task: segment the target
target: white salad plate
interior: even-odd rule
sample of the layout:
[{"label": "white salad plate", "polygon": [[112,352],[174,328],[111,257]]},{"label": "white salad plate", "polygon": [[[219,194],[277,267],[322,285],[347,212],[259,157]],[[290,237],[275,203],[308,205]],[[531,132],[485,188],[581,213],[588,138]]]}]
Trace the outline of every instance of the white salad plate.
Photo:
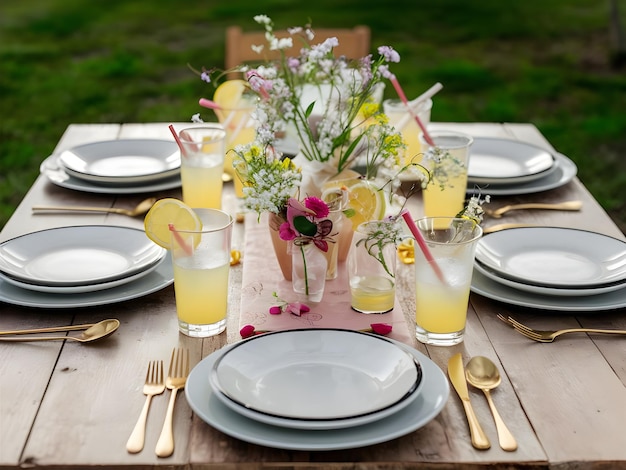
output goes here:
[{"label": "white salad plate", "polygon": [[470,153],[468,169],[468,183],[483,184],[513,184],[529,182],[546,176],[556,169],[555,158],[551,153],[539,147],[523,142],[509,139],[480,137],[475,137],[470,149]]},{"label": "white salad plate", "polygon": [[555,154],[555,169],[548,174],[537,179],[523,183],[505,184],[487,184],[479,185],[475,183],[468,183],[467,194],[487,194],[496,196],[501,195],[519,195],[537,193],[558,188],[570,182],[577,175],[577,167],[575,163],[567,157],[561,154]]},{"label": "white salad plate", "polygon": [[0,244],[0,272],[27,283],[49,286],[72,286],[87,285],[119,279],[143,271],[163,257],[166,250],[160,247],[147,238],[143,230],[125,227],[97,225],[85,225],[54,228],[26,234],[6,241]]},{"label": "white salad plate", "polygon": [[[342,415],[338,418],[287,418],[256,410],[231,399],[221,391],[219,383],[214,379],[224,357],[217,361],[210,378],[210,382],[215,395],[226,406],[247,417],[267,424],[297,429],[321,430],[345,428],[366,424],[391,415],[410,405],[417,397],[423,385],[422,367],[411,357],[412,361],[417,369],[416,384],[407,393],[394,403],[379,410],[347,416],[343,409],[337,410],[336,408],[342,405],[342,401],[359,400],[359,393],[364,390],[366,395],[372,393],[349,380],[356,361],[345,358],[338,360],[333,356],[338,353],[343,354],[359,354],[352,345],[359,342],[366,343],[370,340],[355,339],[354,334],[362,335],[366,334],[345,330],[312,329],[303,335],[311,338],[318,337],[325,341],[330,341],[331,337],[339,341],[345,341],[345,348],[334,348],[326,353],[323,361],[319,361],[319,352],[312,351],[312,358],[295,357],[303,362],[296,380],[304,378],[312,381],[318,379],[322,368],[326,368],[322,382],[310,388],[304,382],[296,386],[306,389],[304,394],[292,396],[290,402],[298,402],[297,407],[324,406],[329,409],[328,403],[333,403],[334,413]],[[264,377],[275,373],[271,364],[265,364],[257,374],[263,378],[255,381],[261,386],[265,384]],[[294,337],[298,336],[299,331],[274,333]],[[317,388],[327,386],[329,380],[333,382],[321,394]],[[238,387],[245,388],[247,383],[237,383]],[[375,377],[368,377],[367,382],[375,382]],[[287,385],[286,389],[293,389],[295,385]],[[315,369],[310,368],[311,362],[315,362]],[[339,367],[347,362],[349,367]],[[398,349],[393,343],[387,342],[391,346]],[[273,390],[267,390],[266,394],[271,394]],[[359,376],[363,373],[368,371],[359,371]],[[381,388],[377,382],[374,387]],[[231,350],[225,356],[232,354]],[[226,371],[228,376],[232,371]],[[281,414],[285,408],[281,407]],[[379,346],[373,349],[380,350]],[[376,401],[381,401],[377,396]]]},{"label": "white salad plate", "polygon": [[617,309],[626,307],[626,288],[598,295],[570,297],[538,294],[525,291],[506,286],[485,276],[478,270],[474,270],[472,278],[471,291],[487,298],[508,304],[531,308],[556,311],[581,312],[603,311]]},{"label": "white salad plate", "polygon": [[544,295],[572,297],[596,295],[626,288],[626,281],[619,282],[600,286],[587,288],[581,287],[580,288],[574,287],[547,287],[524,283],[508,279],[501,276],[496,272],[476,261],[474,265],[474,269],[486,277],[503,285],[524,291]]},{"label": "white salad plate", "polygon": [[0,279],[0,302],[29,307],[53,309],[87,307],[117,303],[145,296],[165,288],[173,283],[173,268],[171,257],[168,252],[163,262],[158,264],[155,270],[137,280],[104,290],[81,293],[63,294],[38,292],[21,288],[7,283]]},{"label": "white salad plate", "polygon": [[218,399],[209,382],[209,378],[216,362],[235,345],[223,348],[211,354],[198,363],[190,373],[185,388],[185,395],[190,406],[198,417],[216,429],[232,437],[251,443],[275,448],[306,451],[328,451],[362,447],[392,440],[410,433],[426,425],[438,415],[446,404],[449,396],[448,381],[440,368],[425,355],[414,349],[395,341],[389,340],[406,351],[422,366],[423,376],[423,387],[416,399],[400,412],[368,424],[341,429],[319,430],[295,429],[272,425],[248,418],[226,406]]},{"label": "white salad plate", "polygon": [[40,292],[44,292],[56,294],[73,294],[98,291],[112,288],[124,284],[135,281],[140,278],[147,275],[156,269],[165,259],[167,252],[164,252],[161,258],[141,271],[118,279],[90,284],[74,286],[54,286],[34,284],[26,282],[7,276],[0,272],[0,279],[8,283],[24,289]]},{"label": "white salad plate", "polygon": [[547,287],[583,287],[587,288],[602,286],[626,280],[626,242],[605,235],[582,230],[552,227],[524,227],[497,232],[486,235],[478,243],[475,256],[476,260],[505,278],[524,283]]},{"label": "white salad plate", "polygon": [[74,177],[68,174],[65,170],[63,166],[58,163],[58,155],[51,155],[42,162],[40,166],[40,173],[46,177],[51,183],[64,188],[83,192],[103,194],[131,194],[150,193],[177,188],[181,187],[181,182],[180,173],[161,180],[150,182],[121,185],[115,184],[96,184],[90,181]]},{"label": "white salad plate", "polygon": [[217,360],[210,376],[210,382],[214,389],[240,405],[257,412],[277,417],[304,420],[337,420],[361,416],[381,411],[407,399],[418,386],[421,378],[419,367],[408,353],[383,337],[355,331],[327,329],[304,329],[268,333],[240,342]]},{"label": "white salad plate", "polygon": [[176,143],[172,141],[152,139],[120,139],[83,144],[61,152],[58,158],[58,162],[68,174],[77,178],[100,184],[117,184],[124,185],[151,182],[162,180],[180,173],[180,152]]}]

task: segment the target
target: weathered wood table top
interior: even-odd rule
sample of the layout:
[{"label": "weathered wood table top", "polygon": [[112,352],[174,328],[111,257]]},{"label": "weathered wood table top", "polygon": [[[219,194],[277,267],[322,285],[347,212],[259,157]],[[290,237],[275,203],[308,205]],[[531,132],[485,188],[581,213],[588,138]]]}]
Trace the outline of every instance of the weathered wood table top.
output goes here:
[{"label": "weathered wood table top", "polygon": [[[0,468],[89,468],[369,468],[626,468],[626,338],[583,334],[565,336],[550,344],[535,343],[521,336],[495,318],[498,312],[543,330],[577,326],[626,329],[626,309],[592,312],[564,312],[517,307],[471,294],[465,342],[453,347],[427,347],[415,341],[411,345],[431,358],[445,372],[450,356],[460,351],[465,363],[474,355],[487,356],[496,362],[502,374],[502,383],[492,394],[496,406],[520,445],[514,453],[499,449],[494,425],[483,393],[470,387],[471,402],[493,446],[484,452],[471,447],[467,422],[458,396],[452,391],[442,413],[421,429],[388,442],[357,449],[318,452],[281,450],[247,443],[219,432],[193,414],[182,393],[176,403],[174,427],[176,446],[171,458],[159,458],[153,453],[167,407],[167,393],[152,400],[145,447],[140,454],[130,455],[124,447],[144,403],[142,387],[148,361],[162,358],[167,365],[173,346],[189,347],[193,365],[220,347],[239,340],[239,305],[242,265],[231,268],[228,331],[211,339],[192,339],[178,333],[173,286],[134,300],[93,307],[53,309],[25,307],[0,302],[0,330],[91,323],[107,318],[119,318],[122,327],[110,338],[88,346],[72,342],[0,343]],[[40,175],[0,234],[0,242],[30,232],[58,226],[102,224],[143,228],[143,219],[111,214],[31,214],[33,205],[90,205],[131,208],[146,194],[112,195],[82,192],[59,187]],[[576,177],[568,185],[536,194],[492,197],[491,208],[518,202],[555,202],[577,199],[585,204],[580,212],[540,211],[516,211],[506,216],[506,221],[591,230],[624,240],[622,233]],[[56,147],[57,152],[83,143],[112,139],[149,137],[171,139],[166,123],[143,124],[70,125]],[[533,125],[484,123],[467,124],[437,123],[432,127],[454,128],[476,136],[494,136],[520,140],[553,149]],[[400,300],[409,325],[413,322],[412,266],[403,266]],[[234,213],[238,207],[230,183],[224,189],[224,210]],[[244,249],[244,224],[237,224],[232,247]],[[180,197],[179,188],[149,195],[160,197]],[[484,227],[505,221],[486,218]],[[419,212],[419,198],[415,199],[412,214]]]}]

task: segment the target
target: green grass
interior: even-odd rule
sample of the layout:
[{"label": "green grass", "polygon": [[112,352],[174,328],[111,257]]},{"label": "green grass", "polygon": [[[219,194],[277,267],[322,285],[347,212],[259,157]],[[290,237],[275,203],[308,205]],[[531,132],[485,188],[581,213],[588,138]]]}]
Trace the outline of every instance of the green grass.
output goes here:
[{"label": "green grass", "polygon": [[[245,29],[257,29],[251,17],[261,13],[271,16],[279,29],[304,23],[310,18],[316,27],[345,27],[364,23],[372,28],[372,46],[391,44],[403,58],[393,69],[409,96],[415,96],[439,80],[445,88],[436,96],[432,121],[532,122],[558,150],[577,162],[581,179],[617,223],[626,232],[626,205],[622,191],[626,184],[626,72],[612,67],[608,0],[529,0],[509,2],[498,0],[466,1],[462,0],[338,1],[254,0],[175,2],[160,0],[2,0],[0,8],[0,228],[6,222],[38,174],[39,163],[51,153],[68,123],[186,121],[200,111],[207,120],[212,117],[196,104],[199,96],[211,97],[213,91],[187,68],[188,63],[196,67],[223,66],[224,34],[226,26],[237,23]],[[621,11],[622,23],[626,28],[626,11]]]}]

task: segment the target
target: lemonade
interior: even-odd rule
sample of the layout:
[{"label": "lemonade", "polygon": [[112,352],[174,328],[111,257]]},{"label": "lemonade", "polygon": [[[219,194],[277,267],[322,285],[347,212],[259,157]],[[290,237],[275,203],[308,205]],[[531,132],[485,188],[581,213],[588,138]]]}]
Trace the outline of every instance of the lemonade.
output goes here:
[{"label": "lemonade", "polygon": [[383,276],[364,276],[360,277],[356,276],[350,279],[351,299],[351,305],[353,309],[363,313],[382,313],[390,311],[394,308],[395,296],[395,286],[392,280]]},{"label": "lemonade", "polygon": [[461,174],[448,180],[445,189],[442,190],[437,182],[430,182],[423,192],[424,215],[427,217],[446,216],[452,217],[458,214],[463,210],[466,192],[467,180],[467,173],[466,171]]},{"label": "lemonade", "polygon": [[457,260],[448,258],[436,261],[444,273],[448,285],[443,285],[430,265],[423,263],[416,265],[416,318],[417,329],[436,334],[456,333],[463,330],[465,326],[469,295],[469,287],[471,279],[464,270],[461,262]]},{"label": "lemonade", "polygon": [[229,264],[220,264],[216,263],[194,266],[194,258],[188,257],[175,260],[174,271],[176,305],[179,321],[191,325],[198,325],[215,324],[216,329],[224,330],[227,310]]},{"label": "lemonade", "polygon": [[221,208],[222,190],[223,183],[222,179],[223,165],[223,156],[218,154],[203,155],[196,156],[192,162],[189,162],[181,166],[181,178],[182,184],[183,200],[188,206],[196,208]]},{"label": "lemonade", "polygon": [[[407,166],[412,163],[421,163],[422,157],[422,145],[420,142],[419,137],[421,130],[417,122],[409,113],[404,103],[398,99],[387,99],[383,101],[384,113],[388,116],[390,124],[394,126],[398,132],[400,132],[403,140],[406,145],[404,162]],[[414,110],[420,119],[423,125],[427,126],[430,122],[431,112],[433,104],[432,98],[420,103]]]}]

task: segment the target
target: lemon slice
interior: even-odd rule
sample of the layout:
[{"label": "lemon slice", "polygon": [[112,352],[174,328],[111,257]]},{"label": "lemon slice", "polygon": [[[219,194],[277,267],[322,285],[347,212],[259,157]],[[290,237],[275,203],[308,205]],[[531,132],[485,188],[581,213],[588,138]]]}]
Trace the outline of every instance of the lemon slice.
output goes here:
[{"label": "lemon slice", "polygon": [[354,231],[362,223],[374,220],[381,220],[385,217],[386,207],[386,203],[384,191],[378,189],[368,182],[363,180],[349,187],[348,208],[353,210],[354,214],[350,218]]},{"label": "lemon slice", "polygon": [[228,80],[220,84],[216,89],[213,99],[214,102],[224,109],[234,109],[239,107],[243,95],[246,90],[247,82],[244,80],[236,79],[238,80]]},{"label": "lemon slice", "polygon": [[202,227],[202,222],[194,211],[180,200],[172,198],[165,198],[157,201],[147,213],[144,220],[144,226],[145,232],[149,239],[164,248],[171,250],[171,234],[169,226],[170,224],[179,231],[199,231]]}]

